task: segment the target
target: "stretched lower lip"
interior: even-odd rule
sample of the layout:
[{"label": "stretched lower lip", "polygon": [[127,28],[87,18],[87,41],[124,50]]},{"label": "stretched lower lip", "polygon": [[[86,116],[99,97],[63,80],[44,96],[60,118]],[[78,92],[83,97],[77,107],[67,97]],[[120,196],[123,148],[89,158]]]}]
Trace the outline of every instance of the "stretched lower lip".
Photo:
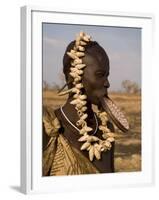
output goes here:
[{"label": "stretched lower lip", "polygon": [[124,115],[119,109],[113,101],[109,98],[107,94],[106,93],[104,97],[100,99],[101,107],[104,111],[106,111],[111,120],[113,121],[118,128],[124,132],[127,132],[129,129],[129,125],[127,120]]}]

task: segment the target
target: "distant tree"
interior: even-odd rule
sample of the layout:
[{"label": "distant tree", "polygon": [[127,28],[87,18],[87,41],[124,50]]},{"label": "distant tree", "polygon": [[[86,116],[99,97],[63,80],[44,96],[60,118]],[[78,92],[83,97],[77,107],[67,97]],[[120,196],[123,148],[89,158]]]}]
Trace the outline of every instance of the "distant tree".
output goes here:
[{"label": "distant tree", "polygon": [[60,87],[57,83],[53,82],[52,81],[51,89],[54,90],[59,90],[60,88]]},{"label": "distant tree", "polygon": [[123,81],[122,82],[122,86],[125,90],[126,93],[133,94],[139,93],[141,90],[139,87],[139,85],[135,82],[133,82],[129,80],[125,80]]}]

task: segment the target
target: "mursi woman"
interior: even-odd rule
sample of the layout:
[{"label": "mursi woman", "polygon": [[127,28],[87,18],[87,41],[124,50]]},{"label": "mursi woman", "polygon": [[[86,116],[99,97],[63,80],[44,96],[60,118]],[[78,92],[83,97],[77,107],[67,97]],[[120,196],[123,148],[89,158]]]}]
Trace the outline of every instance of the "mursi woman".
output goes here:
[{"label": "mursi woman", "polygon": [[[109,59],[104,49],[96,42],[91,40],[91,37],[83,32],[80,32],[75,41],[70,43],[67,48],[63,58],[63,71],[65,75],[68,90],[59,93],[59,95],[63,95],[68,94],[68,98],[65,104],[55,111],[49,107],[43,107],[43,176],[64,175],[86,174],[101,173],[107,173],[114,172],[114,127],[110,120],[109,114],[105,111],[105,100],[108,96],[107,90],[109,87],[108,75],[109,77]],[[93,105],[96,105],[96,111],[93,110]],[[124,123],[128,126],[125,121],[122,123]]]}]

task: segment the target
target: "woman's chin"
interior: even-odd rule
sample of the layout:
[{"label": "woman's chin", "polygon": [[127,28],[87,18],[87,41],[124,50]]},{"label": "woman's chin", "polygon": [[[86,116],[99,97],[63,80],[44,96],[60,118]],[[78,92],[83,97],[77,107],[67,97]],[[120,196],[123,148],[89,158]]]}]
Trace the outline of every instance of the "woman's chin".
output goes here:
[{"label": "woman's chin", "polygon": [[101,104],[100,102],[100,98],[96,98],[98,99],[94,99],[90,102],[93,104],[97,106],[100,106]]},{"label": "woman's chin", "polygon": [[93,105],[100,106],[101,104],[101,99],[103,99],[109,96],[108,95],[106,92],[105,94],[103,94],[97,97],[98,96],[93,96],[95,97],[91,96],[91,98],[89,95],[88,102],[88,103],[95,104]]}]

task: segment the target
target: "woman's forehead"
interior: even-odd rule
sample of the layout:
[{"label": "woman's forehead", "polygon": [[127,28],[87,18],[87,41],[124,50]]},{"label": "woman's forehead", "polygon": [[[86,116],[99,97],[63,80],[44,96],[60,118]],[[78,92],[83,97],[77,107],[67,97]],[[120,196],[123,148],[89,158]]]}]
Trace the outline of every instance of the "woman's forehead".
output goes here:
[{"label": "woman's forehead", "polygon": [[102,56],[101,54],[92,55],[94,54],[91,55],[89,54],[85,54],[85,57],[83,57],[83,63],[86,64],[87,67],[86,68],[90,66],[93,68],[91,69],[95,68],[98,69],[109,70],[109,61],[106,56]]}]

